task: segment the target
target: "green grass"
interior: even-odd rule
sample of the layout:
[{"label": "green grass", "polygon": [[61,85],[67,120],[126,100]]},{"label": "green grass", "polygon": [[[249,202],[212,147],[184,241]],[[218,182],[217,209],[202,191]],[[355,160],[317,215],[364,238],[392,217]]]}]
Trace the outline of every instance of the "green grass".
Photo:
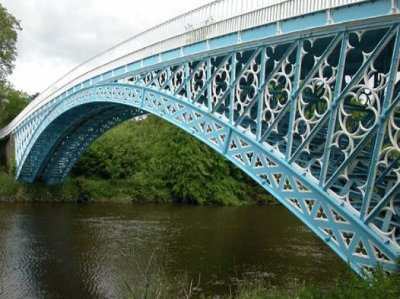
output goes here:
[{"label": "green grass", "polygon": [[79,196],[78,191],[73,181],[69,179],[62,185],[56,186],[46,186],[42,184],[24,184],[16,181],[12,175],[4,171],[0,171],[0,200],[5,201],[21,202],[24,201],[35,201],[68,202],[75,201]]},{"label": "green grass", "polygon": [[387,276],[379,267],[373,276],[365,281],[349,269],[333,278],[331,284],[323,287],[319,286],[317,287],[311,283],[299,283],[294,279],[288,281],[284,287],[278,287],[271,285],[269,281],[265,281],[260,279],[252,280],[239,280],[238,284],[231,287],[228,294],[208,295],[206,291],[202,289],[199,282],[189,281],[187,276],[183,275],[167,280],[165,274],[161,271],[149,272],[147,267],[140,277],[136,278],[132,284],[125,283],[127,290],[127,294],[126,298],[214,298],[237,299],[318,299],[322,298],[331,299],[396,299],[400,298],[400,273],[398,272]]},{"label": "green grass", "polygon": [[214,200],[208,200],[203,202],[197,201],[184,201],[175,199],[173,191],[170,188],[159,183],[152,184],[139,176],[123,179],[104,179],[93,177],[69,177],[63,184],[59,185],[48,186],[40,183],[26,184],[15,181],[14,177],[9,173],[0,169],[0,201],[12,201],[17,202],[26,201],[59,202],[72,202],[76,201],[81,202],[133,202],[171,202],[176,201],[199,204],[224,205],[240,205],[253,203],[255,202],[265,204],[275,203],[275,201],[266,196],[264,191],[259,189],[250,188],[244,196],[245,198],[239,201],[232,200],[230,201],[225,189],[214,191]]},{"label": "green grass", "polygon": [[2,171],[0,171],[0,198],[7,198],[11,197],[17,200],[20,196],[19,192],[18,192],[20,188],[19,184],[15,181],[13,177],[7,173]]}]

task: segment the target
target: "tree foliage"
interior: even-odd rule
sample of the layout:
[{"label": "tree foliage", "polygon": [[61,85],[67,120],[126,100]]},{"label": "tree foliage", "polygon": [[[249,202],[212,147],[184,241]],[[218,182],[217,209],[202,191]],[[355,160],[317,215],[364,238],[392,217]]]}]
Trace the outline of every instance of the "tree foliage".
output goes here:
[{"label": "tree foliage", "polygon": [[0,129],[6,125],[14,119],[26,106],[30,100],[30,96],[23,92],[16,90],[9,86],[0,87]]},{"label": "tree foliage", "polygon": [[18,31],[22,29],[18,20],[12,15],[0,3],[0,128],[4,126],[17,116],[22,109],[27,105],[29,98],[27,94],[12,88],[6,80],[7,76],[11,74],[14,67],[14,63],[17,53],[16,49],[17,35]]},{"label": "tree foliage", "polygon": [[14,63],[17,53],[16,49],[17,35],[17,31],[22,29],[18,20],[11,14],[0,3],[0,86],[4,84],[7,76],[11,74],[14,67]]},{"label": "tree foliage", "polygon": [[251,200],[267,200],[264,190],[257,186],[245,175],[230,163],[193,137],[177,128],[153,116],[151,116],[141,121],[128,121],[111,130],[98,139],[82,156],[73,170],[73,175],[109,180],[126,180],[132,187],[132,197],[137,199],[162,201],[171,200],[182,202],[203,204],[208,203],[229,205]]}]

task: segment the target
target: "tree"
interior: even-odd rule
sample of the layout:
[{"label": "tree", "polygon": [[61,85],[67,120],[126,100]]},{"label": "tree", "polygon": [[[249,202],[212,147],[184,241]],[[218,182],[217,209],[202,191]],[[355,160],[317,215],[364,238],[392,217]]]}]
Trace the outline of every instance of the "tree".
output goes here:
[{"label": "tree", "polygon": [[[147,200],[166,201],[171,200],[190,203],[227,205],[236,204],[252,200],[259,202],[267,202],[269,198],[261,187],[257,187],[254,182],[238,169],[208,147],[185,132],[166,122],[154,116],[149,116],[145,119],[140,121],[127,121],[104,134],[83,154],[73,169],[72,175],[95,180],[113,180],[113,186],[118,186],[119,182],[124,181],[128,183],[131,190],[129,195],[138,200]],[[115,188],[115,193],[122,189]]]},{"label": "tree", "polygon": [[4,86],[6,81],[6,77],[12,73],[14,67],[14,63],[17,53],[16,49],[17,35],[17,31],[22,29],[18,20],[11,14],[0,3],[0,87]]},{"label": "tree", "polygon": [[15,89],[8,85],[3,85],[5,86],[0,87],[0,129],[6,125],[10,122],[26,107],[29,102],[30,96],[25,93]]},{"label": "tree", "polygon": [[0,127],[2,127],[12,120],[27,104],[29,99],[28,95],[12,88],[6,80],[7,76],[11,74],[14,67],[14,63],[17,53],[16,48],[17,36],[17,32],[22,29],[19,21],[0,4]]}]

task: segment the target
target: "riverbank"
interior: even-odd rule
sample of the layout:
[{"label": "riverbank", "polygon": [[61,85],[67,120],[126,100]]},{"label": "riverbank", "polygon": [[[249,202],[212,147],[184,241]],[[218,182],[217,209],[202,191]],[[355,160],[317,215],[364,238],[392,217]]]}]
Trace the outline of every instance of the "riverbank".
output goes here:
[{"label": "riverbank", "polygon": [[[48,186],[39,183],[27,184],[17,182],[12,175],[3,170],[0,170],[0,201],[13,202],[116,202],[120,203],[141,202],[182,202],[184,201],[174,199],[168,189],[156,189],[155,186],[147,186],[147,188],[138,185],[134,180],[124,179],[108,179],[110,180],[82,177],[68,178],[62,185]],[[264,204],[277,204],[275,200],[261,190],[261,194],[255,193],[249,193],[245,194],[244,199],[239,201],[223,202],[214,202],[207,200],[200,202],[186,202],[193,204],[220,205],[229,205]]]},{"label": "riverbank", "polygon": [[300,282],[296,279],[288,279],[284,288],[272,285],[267,279],[262,278],[249,280],[250,279],[238,279],[236,284],[230,288],[230,293],[226,295],[210,296],[207,295],[207,290],[203,290],[200,286],[200,277],[198,282],[188,281],[185,275],[175,279],[171,282],[163,279],[163,272],[159,271],[150,275],[144,277],[133,285],[127,285],[128,293],[127,298],[196,298],[245,299],[318,299],[322,298],[327,299],[396,299],[400,298],[400,271],[387,276],[381,269],[377,268],[375,273],[369,278],[365,280],[361,278],[349,269],[344,271],[333,278],[330,284],[323,287],[315,285],[309,282]]},{"label": "riverbank", "polygon": [[67,180],[64,185],[56,186],[46,186],[39,184],[24,184],[16,181],[12,175],[0,169],[0,201],[13,202],[37,202],[35,201],[44,202],[73,202],[79,199],[78,189],[76,188],[71,180]]}]

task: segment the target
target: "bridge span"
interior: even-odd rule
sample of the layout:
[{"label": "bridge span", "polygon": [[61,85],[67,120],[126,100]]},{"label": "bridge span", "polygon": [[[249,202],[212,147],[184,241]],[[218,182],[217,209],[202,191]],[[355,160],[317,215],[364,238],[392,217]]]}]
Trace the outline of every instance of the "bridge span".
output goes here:
[{"label": "bridge span", "polygon": [[58,184],[64,181],[75,162],[97,137],[123,121],[149,112],[183,129],[208,145],[243,170],[300,219],[333,250],[359,273],[371,271],[378,262],[388,271],[394,271],[400,250],[400,53],[400,0],[326,0],[218,0],[145,31],[78,66],[47,89],[7,126],[0,131],[0,144],[15,152],[17,180],[25,182],[41,181],[48,184]]}]

